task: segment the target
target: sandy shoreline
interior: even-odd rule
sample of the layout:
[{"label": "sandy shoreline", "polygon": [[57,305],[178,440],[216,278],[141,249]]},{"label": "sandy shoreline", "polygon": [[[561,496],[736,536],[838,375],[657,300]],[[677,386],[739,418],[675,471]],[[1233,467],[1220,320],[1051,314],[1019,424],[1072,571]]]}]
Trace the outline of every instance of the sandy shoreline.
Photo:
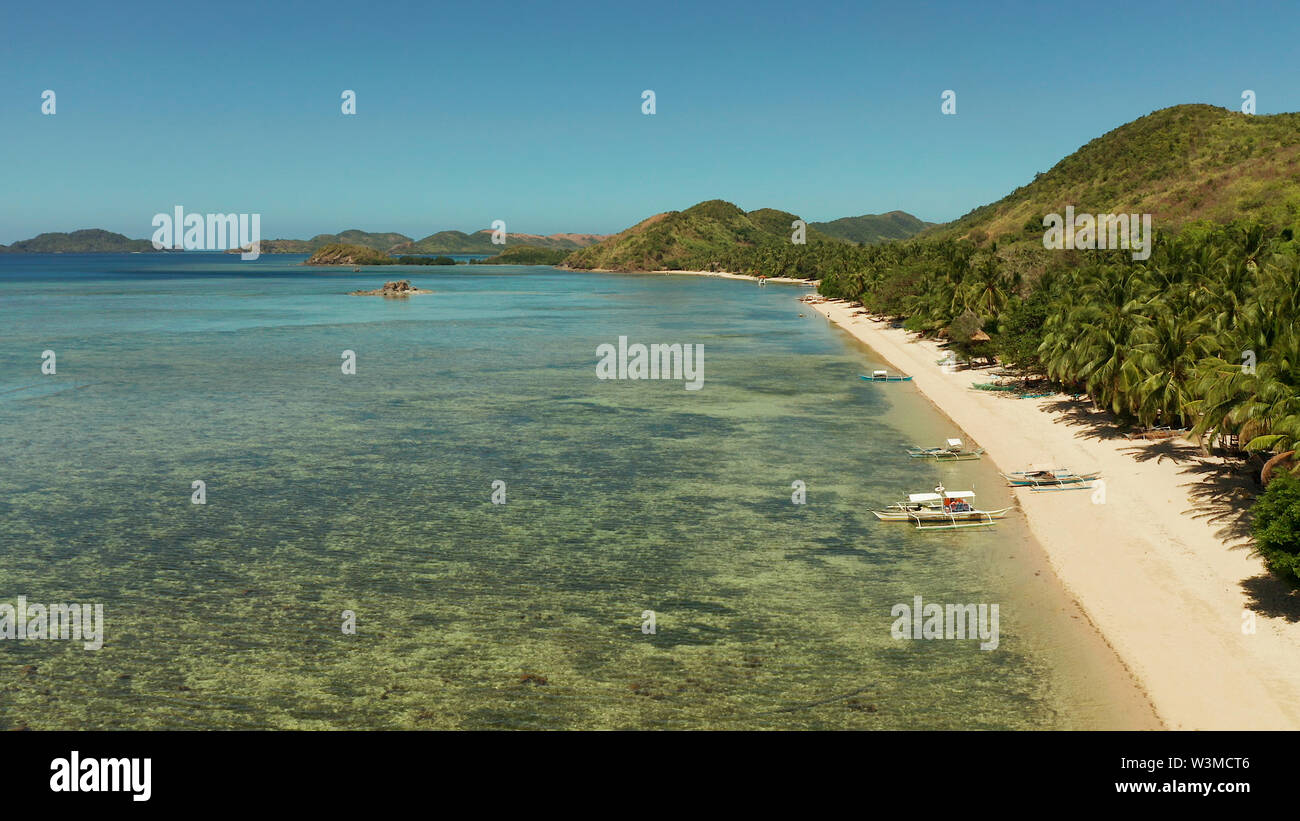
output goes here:
[{"label": "sandy shoreline", "polygon": [[[654,274],[702,276],[740,280],[759,281],[759,276],[721,272],[678,270],[636,271],[632,272],[614,271],[607,269],[573,269],[557,266],[558,270],[575,271],[583,271],[593,273],[625,273],[637,275]],[[820,281],[786,277],[764,277],[763,281],[769,283],[799,285],[816,288]]]},{"label": "sandy shoreline", "polygon": [[[1234,508],[1238,490],[1194,447],[1182,442],[1139,442],[1117,437],[1087,405],[1062,395],[1037,399],[1020,399],[969,389],[973,383],[991,381],[987,370],[945,372],[934,363],[947,354],[935,343],[859,314],[861,309],[839,300],[810,305],[876,352],[893,367],[913,375],[913,383],[871,386],[867,389],[920,390],[1004,471],[1022,470],[1031,463],[1103,471],[1105,500],[1097,505],[1090,491],[1043,493],[1015,491],[1022,512],[1060,580],[1148,694],[1161,721],[1171,729],[1300,729],[1300,614],[1282,586],[1268,578],[1259,560],[1243,547],[1241,521]],[[1243,633],[1246,612],[1254,613],[1255,633]]]},{"label": "sandy shoreline", "polygon": [[[647,272],[657,274],[673,274],[716,277],[722,278],[755,281],[760,281],[759,277],[750,275],[721,272],[695,271],[676,271],[663,270]],[[801,285],[815,288],[821,280],[809,280],[797,278],[781,277],[766,277],[761,280],[768,283]]]}]

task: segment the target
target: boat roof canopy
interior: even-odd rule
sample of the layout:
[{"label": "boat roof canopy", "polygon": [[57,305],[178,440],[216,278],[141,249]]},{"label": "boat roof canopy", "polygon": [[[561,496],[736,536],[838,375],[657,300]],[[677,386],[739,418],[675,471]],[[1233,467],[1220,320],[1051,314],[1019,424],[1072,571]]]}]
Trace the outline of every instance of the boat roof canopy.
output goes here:
[{"label": "boat roof canopy", "polygon": [[935,493],[923,493],[909,494],[909,501],[913,503],[940,501],[945,498],[960,499],[969,499],[975,496],[974,491],[947,491],[943,494]]},{"label": "boat roof canopy", "polygon": [[954,448],[959,448],[963,446],[963,443],[961,439],[954,438],[950,438],[946,440],[949,447]]}]

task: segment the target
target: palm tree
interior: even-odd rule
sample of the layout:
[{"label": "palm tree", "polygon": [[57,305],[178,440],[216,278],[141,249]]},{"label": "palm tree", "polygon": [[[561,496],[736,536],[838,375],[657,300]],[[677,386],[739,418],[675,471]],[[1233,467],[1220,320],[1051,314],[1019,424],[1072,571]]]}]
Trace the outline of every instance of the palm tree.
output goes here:
[{"label": "palm tree", "polygon": [[1130,404],[1142,425],[1150,427],[1158,421],[1167,423],[1177,418],[1180,427],[1188,418],[1188,405],[1196,398],[1192,390],[1197,364],[1207,354],[1206,320],[1202,317],[1194,317],[1169,311],[1156,313],[1156,318],[1137,327],[1133,335],[1133,352],[1130,361],[1136,382],[1132,387]]}]

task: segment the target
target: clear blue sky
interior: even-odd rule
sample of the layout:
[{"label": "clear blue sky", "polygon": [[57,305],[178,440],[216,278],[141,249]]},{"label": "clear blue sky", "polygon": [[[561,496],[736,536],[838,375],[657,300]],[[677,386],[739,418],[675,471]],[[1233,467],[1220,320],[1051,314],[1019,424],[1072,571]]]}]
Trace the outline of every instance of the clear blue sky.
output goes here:
[{"label": "clear blue sky", "polygon": [[[180,204],[192,211],[261,213],[264,237],[302,237],[349,228],[423,235],[446,228],[475,230],[503,218],[511,232],[617,231],[653,213],[722,197],[748,209],[776,206],[815,221],[899,209],[942,222],[1008,193],[1097,135],[1158,108],[1193,101],[1239,108],[1242,89],[1256,90],[1259,114],[1300,110],[1300,11],[1288,3],[988,3],[596,2],[318,2],[299,3],[5,2],[0,8],[0,147],[5,185],[0,202],[0,244],[48,231],[100,227],[148,238],[152,215]],[[958,115],[940,114],[942,90],[957,91]],[[356,116],[339,113],[344,88],[359,95]],[[57,115],[40,114],[42,90],[57,92]],[[642,89],[657,93],[657,114],[641,114]]]}]

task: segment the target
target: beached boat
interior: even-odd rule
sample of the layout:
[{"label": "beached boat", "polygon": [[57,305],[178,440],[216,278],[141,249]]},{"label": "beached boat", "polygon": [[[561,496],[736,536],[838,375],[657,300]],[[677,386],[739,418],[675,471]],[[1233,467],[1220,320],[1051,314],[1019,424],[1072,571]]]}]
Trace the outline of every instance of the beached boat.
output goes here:
[{"label": "beached boat", "polygon": [[1007,515],[1011,507],[994,510],[984,510],[973,507],[974,491],[947,491],[941,484],[931,493],[910,493],[907,501],[893,504],[884,509],[872,510],[873,516],[882,521],[900,521],[913,522],[918,530],[949,530],[965,528],[990,526]]},{"label": "beached boat", "polygon": [[1024,471],[1002,474],[1011,487],[1025,487],[1036,490],[1090,489],[1092,482],[1100,477],[1100,471],[1078,474],[1063,468],[1055,469],[1032,469]]},{"label": "beached boat", "polygon": [[1153,428],[1146,430],[1129,434],[1127,438],[1131,440],[1161,440],[1184,436],[1189,432],[1187,429],[1174,429],[1166,426]]},{"label": "beached boat", "polygon": [[984,452],[982,448],[967,449],[961,439],[946,439],[946,446],[926,448],[914,445],[906,449],[910,458],[931,458],[940,461],[955,461],[980,459]]},{"label": "beached boat", "polygon": [[870,376],[866,375],[860,375],[860,378],[867,381],[879,382],[911,381],[913,376],[902,374],[890,374],[884,370],[874,370]]}]

